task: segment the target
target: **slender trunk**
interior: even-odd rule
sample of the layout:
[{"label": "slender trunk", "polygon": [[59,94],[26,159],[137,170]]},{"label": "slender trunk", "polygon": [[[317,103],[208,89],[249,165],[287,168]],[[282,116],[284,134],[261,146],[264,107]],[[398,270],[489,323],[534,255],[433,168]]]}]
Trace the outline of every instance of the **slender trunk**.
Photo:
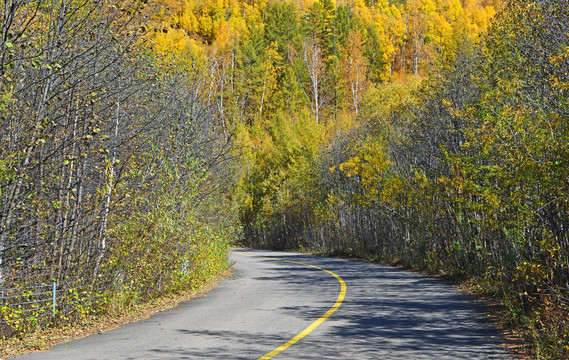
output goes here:
[{"label": "slender trunk", "polygon": [[267,83],[266,76],[263,81],[262,95],[260,104],[259,113],[259,119],[263,118],[262,117],[263,107],[265,98],[266,88],[266,81]]},{"label": "slender trunk", "polygon": [[116,146],[118,142],[118,133],[120,122],[120,100],[118,100],[115,120],[114,139],[115,143],[113,146],[109,167],[109,171],[106,195],[105,204],[103,215],[103,220],[102,222],[99,236],[101,240],[100,247],[100,252],[96,261],[94,273],[94,279],[97,276],[101,261],[105,255],[107,250],[107,227],[110,210],[110,206],[112,194],[114,178],[114,168],[116,161]]},{"label": "slender trunk", "polygon": [[[69,233],[67,229],[72,221],[71,214],[71,200],[73,175],[74,173],[75,160],[71,159],[69,163],[68,175],[65,188],[66,190],[66,194],[62,208],[66,211],[63,217],[61,242],[59,252],[58,267],[59,271],[58,276],[60,280],[64,272],[63,265],[64,252],[67,239],[70,237],[64,234]],[[75,156],[76,150],[76,142],[77,124],[78,118],[76,113],[73,117],[73,130],[71,136],[71,148],[69,152],[71,157]],[[71,89],[70,94],[69,105],[67,111],[68,117],[71,118],[72,114],[73,89]]]}]

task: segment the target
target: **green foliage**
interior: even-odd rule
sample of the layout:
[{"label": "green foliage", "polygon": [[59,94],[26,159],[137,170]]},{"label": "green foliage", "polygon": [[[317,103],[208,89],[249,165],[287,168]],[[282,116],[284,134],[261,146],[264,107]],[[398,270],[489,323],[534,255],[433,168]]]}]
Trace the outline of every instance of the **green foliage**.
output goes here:
[{"label": "green foliage", "polygon": [[300,42],[302,35],[300,29],[300,25],[295,7],[290,3],[277,1],[271,4],[264,20],[264,34],[267,43],[271,43],[276,42],[278,47],[278,52],[283,55],[281,62],[286,63],[291,55],[292,50],[300,47]]},{"label": "green foliage", "polygon": [[240,136],[244,141],[239,145],[246,151],[251,150],[248,160],[248,166],[241,175],[240,184],[236,197],[238,209],[242,222],[248,231],[259,230],[271,222],[271,218],[278,215],[281,209],[285,209],[304,199],[304,187],[311,182],[309,173],[311,165],[316,156],[322,141],[322,127],[310,119],[306,114],[302,114],[296,119],[288,117],[285,113],[279,113],[267,129],[255,127]]},{"label": "green foliage", "polygon": [[314,36],[320,40],[320,45],[323,50],[323,55],[326,60],[331,56],[336,55],[336,36],[336,10],[334,5],[331,0],[317,0],[310,7],[303,20],[303,29],[306,37]]},{"label": "green foliage", "polygon": [[[112,250],[112,255],[103,270],[116,276],[118,298],[110,301],[117,301],[119,306],[127,306],[167,293],[196,288],[227,267],[227,249],[233,238],[232,233],[210,220],[202,219],[204,209],[196,208],[196,194],[185,192],[164,193],[154,202],[148,206],[148,212],[129,219],[116,235],[120,240]],[[207,203],[202,200],[201,206],[205,207]]]}]

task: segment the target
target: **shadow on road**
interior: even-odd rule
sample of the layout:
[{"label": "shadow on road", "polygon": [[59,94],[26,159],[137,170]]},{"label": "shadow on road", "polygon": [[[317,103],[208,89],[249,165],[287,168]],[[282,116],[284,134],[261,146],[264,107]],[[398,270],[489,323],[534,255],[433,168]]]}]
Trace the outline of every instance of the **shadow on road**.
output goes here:
[{"label": "shadow on road", "polygon": [[[270,257],[281,260],[301,262],[316,265],[340,275],[347,284],[347,294],[341,307],[315,331],[276,357],[280,359],[491,359],[513,359],[501,345],[503,341],[498,330],[494,329],[484,314],[485,306],[476,302],[473,297],[458,291],[439,280],[389,267],[330,258],[322,258],[298,254],[276,255],[272,253]],[[305,293],[321,294],[320,300],[308,306],[283,306],[276,309],[278,313],[289,315],[312,322],[321,316],[333,305],[340,290],[340,285],[334,277],[320,270],[296,264],[260,258],[271,270],[254,280],[286,284],[273,290],[285,296],[298,297]],[[243,348],[252,348],[260,343],[267,345],[268,351],[287,341],[296,334],[286,333],[269,335],[265,334],[224,331],[195,332],[188,330],[178,330],[193,336],[205,336],[217,338],[221,341],[228,338],[239,339]],[[203,350],[153,350],[163,356],[185,359],[202,357],[217,358],[248,359],[264,355],[248,351],[235,354],[222,347],[213,347]],[[266,252],[247,252],[263,256]]]}]

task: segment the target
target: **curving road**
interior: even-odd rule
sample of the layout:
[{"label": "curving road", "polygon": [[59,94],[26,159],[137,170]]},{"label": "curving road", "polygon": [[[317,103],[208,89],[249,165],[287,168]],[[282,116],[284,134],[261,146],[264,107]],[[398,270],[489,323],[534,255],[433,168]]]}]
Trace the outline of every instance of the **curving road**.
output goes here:
[{"label": "curving road", "polygon": [[[500,344],[504,341],[483,315],[484,307],[470,297],[435,279],[379,265],[306,255],[238,249],[232,254],[235,274],[203,297],[186,302],[171,310],[155,314],[151,318],[100,334],[58,345],[46,352],[21,355],[12,359],[257,359],[269,354],[264,358],[288,359],[514,359]],[[342,288],[342,278],[346,285],[345,297]],[[296,336],[296,344],[288,342]]]}]

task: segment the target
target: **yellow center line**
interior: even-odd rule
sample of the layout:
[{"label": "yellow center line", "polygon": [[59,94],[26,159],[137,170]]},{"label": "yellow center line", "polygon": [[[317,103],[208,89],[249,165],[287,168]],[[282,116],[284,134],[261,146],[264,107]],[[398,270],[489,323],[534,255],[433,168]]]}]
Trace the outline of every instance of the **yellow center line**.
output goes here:
[{"label": "yellow center line", "polygon": [[346,292],[346,285],[343,279],[338,275],[330,271],[317,266],[299,262],[268,257],[246,254],[232,253],[237,255],[262,258],[272,260],[297,264],[307,266],[321,270],[335,277],[340,282],[341,288],[340,292],[335,303],[327,312],[297,335],[285,343],[258,359],[259,360],[265,360],[270,359],[291,346],[313,331],[315,329],[338,309],[341,305],[344,299]]}]

